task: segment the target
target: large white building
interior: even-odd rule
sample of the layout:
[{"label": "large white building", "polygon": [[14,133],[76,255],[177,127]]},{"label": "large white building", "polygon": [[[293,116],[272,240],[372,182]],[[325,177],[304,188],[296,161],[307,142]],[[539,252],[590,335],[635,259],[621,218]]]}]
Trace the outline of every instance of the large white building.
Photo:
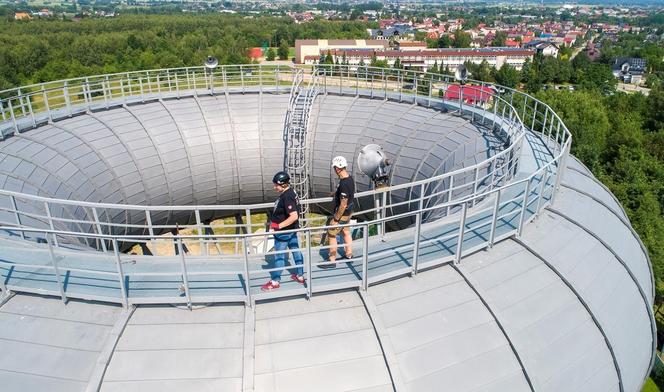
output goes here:
[{"label": "large white building", "polygon": [[470,62],[478,64],[486,60],[491,67],[499,68],[506,63],[520,70],[527,58],[532,60],[535,52],[528,49],[495,47],[493,48],[432,49],[408,50],[378,49],[327,49],[321,48],[319,53],[304,56],[303,64],[314,64],[319,62],[321,58],[329,53],[335,61],[340,63],[345,60],[350,66],[363,65],[369,65],[374,55],[377,61],[386,61],[389,66],[393,66],[398,59],[402,66],[424,71],[436,64],[440,67],[453,71],[466,62]]},{"label": "large white building", "polygon": [[296,40],[295,45],[295,55],[296,63],[301,64],[305,63],[305,57],[315,56],[317,59],[322,51],[324,53],[328,50],[352,50],[356,49],[379,50],[383,50],[389,48],[389,41],[385,40],[360,40],[348,39],[326,40],[319,40],[314,39],[310,40]]}]

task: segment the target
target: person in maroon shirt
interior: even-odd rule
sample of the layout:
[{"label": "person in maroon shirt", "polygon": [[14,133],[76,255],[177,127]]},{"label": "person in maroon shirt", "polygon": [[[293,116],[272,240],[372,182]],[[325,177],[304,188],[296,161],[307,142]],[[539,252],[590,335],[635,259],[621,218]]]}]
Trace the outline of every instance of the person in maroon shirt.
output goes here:
[{"label": "person in maroon shirt", "polygon": [[[273,212],[271,218],[270,228],[274,231],[274,250],[281,253],[275,254],[274,268],[283,268],[288,257],[286,249],[290,249],[295,263],[298,267],[295,273],[291,274],[291,279],[301,284],[305,281],[303,275],[303,257],[299,249],[297,233],[293,232],[289,233],[279,233],[279,230],[290,230],[299,228],[299,214],[300,210],[298,194],[290,187],[290,176],[284,171],[277,172],[273,179],[273,186],[275,191],[279,192],[279,196],[275,202]],[[268,291],[280,288],[282,269],[270,271],[271,279],[260,288],[264,291]]]}]

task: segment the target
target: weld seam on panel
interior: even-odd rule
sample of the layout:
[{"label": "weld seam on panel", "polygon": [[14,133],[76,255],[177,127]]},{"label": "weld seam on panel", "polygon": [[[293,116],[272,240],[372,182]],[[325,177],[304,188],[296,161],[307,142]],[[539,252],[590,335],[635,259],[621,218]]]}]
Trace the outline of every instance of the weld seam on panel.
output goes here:
[{"label": "weld seam on panel", "polygon": [[[0,308],[8,302],[11,298],[15,296],[16,293],[12,291],[8,290],[1,294],[0,297]],[[1,274],[0,276],[0,279],[4,278]],[[4,313],[8,313],[6,312],[1,312]]]},{"label": "weld seam on panel", "polygon": [[118,133],[115,132],[115,129],[110,127],[107,123],[91,112],[87,115],[89,116],[97,121],[107,128],[113,135],[120,142],[124,149],[131,158],[136,167],[137,172],[140,177],[143,187],[143,191],[146,197],[146,200],[152,200],[152,197],[150,195],[149,190],[138,160],[131,149],[129,147],[127,143],[125,143]]},{"label": "weld seam on panel", "polygon": [[10,342],[23,344],[31,346],[37,346],[58,349],[66,351],[84,352],[91,353],[99,353],[99,350],[71,347],[59,345],[49,344],[30,341],[18,339],[13,339],[2,337],[0,337],[0,341]]},{"label": "weld seam on panel", "polygon": [[[41,186],[34,183],[25,179],[18,177],[12,173],[7,172],[3,170],[0,170],[0,174],[4,175],[11,178],[22,181],[22,182],[31,186],[43,192],[47,195],[51,195],[51,198],[56,199],[55,195],[51,192]],[[73,213],[80,207],[76,206],[66,205],[61,205],[62,209],[69,215],[72,220],[81,220]],[[63,224],[72,224],[78,227],[80,232],[86,232],[82,229],[81,222],[63,222]],[[65,208],[65,206],[70,207],[74,207],[73,211],[69,208]],[[48,172],[48,173],[56,178],[58,177],[52,174],[53,173]],[[73,188],[65,184],[69,189]],[[84,210],[86,216],[88,215],[86,210]],[[63,181],[59,183],[64,184]],[[56,220],[58,219],[54,219],[54,224]]]},{"label": "weld seam on panel", "polygon": [[379,311],[372,298],[366,291],[358,290],[358,293],[364,305],[365,310],[372,325],[378,343],[381,350],[386,367],[390,378],[393,391],[397,392],[406,391],[405,385],[398,364],[396,353],[391,343],[388,330],[380,318]]},{"label": "weld seam on panel", "polygon": [[86,387],[85,392],[96,392],[100,390],[108,366],[111,360],[120,338],[128,322],[135,310],[135,306],[131,306],[127,309],[122,311],[119,318],[116,321],[108,335],[103,348],[99,355],[94,369]]},{"label": "weld seam on panel", "polygon": [[[132,111],[128,105],[123,105],[123,109],[127,111],[138,123],[142,128],[146,135],[150,140],[157,153],[157,155],[164,177],[165,181],[165,185],[168,193],[169,205],[173,205],[173,196],[170,187],[170,178],[169,173],[165,164],[162,158],[162,151],[160,151],[159,144],[154,139],[148,128],[138,116]],[[173,211],[169,209],[168,212],[167,221],[170,221],[173,214]],[[154,225],[156,222],[153,222]]]},{"label": "weld seam on panel", "polygon": [[[263,149],[263,143],[262,139],[263,133],[263,106],[262,91],[259,91],[257,98],[258,114],[257,118],[258,130],[258,136],[257,138],[259,155],[260,167],[260,175],[262,180],[260,186],[261,186],[262,194],[265,195],[266,193],[265,184],[271,182],[272,176],[269,174],[267,174],[268,178],[266,180],[266,173],[264,172],[265,164],[265,152]],[[306,135],[306,128],[304,131]]]},{"label": "weld seam on panel", "polygon": [[226,112],[228,115],[228,124],[230,128],[234,155],[232,158],[231,168],[234,169],[238,187],[238,198],[239,204],[242,204],[243,199],[242,184],[242,176],[240,168],[240,159],[238,147],[238,136],[236,132],[235,124],[233,119],[231,105],[229,98],[229,93],[226,88],[224,98],[225,105],[219,103],[218,95],[214,95],[214,98],[220,108],[224,105],[226,108]]},{"label": "weld seam on panel", "polygon": [[255,326],[256,322],[255,315],[255,307],[245,306],[245,315],[243,345],[242,389],[245,392],[250,392],[254,390],[255,364]]},{"label": "weld seam on panel", "polygon": [[[607,192],[613,199],[622,211],[624,216],[629,217],[621,202],[617,198],[610,190],[607,186],[597,179],[586,174],[572,167],[568,166],[567,167],[581,174],[592,180]],[[631,223],[627,226],[632,232],[639,244],[646,257],[651,270],[652,272],[652,263],[649,256],[647,249],[638,235],[631,225]],[[655,299],[655,285],[654,274],[651,274],[651,286],[652,284],[651,296]],[[582,166],[587,168],[584,164],[577,159],[576,161]],[[600,200],[599,203],[604,204]],[[653,363],[651,366],[655,364],[653,359]]]},{"label": "weld seam on panel", "polygon": [[220,203],[219,198],[220,193],[221,195],[221,185],[219,181],[219,176],[222,171],[217,160],[217,153],[216,144],[212,135],[208,120],[197,96],[194,96],[194,100],[200,112],[205,125],[206,131],[212,152],[212,157],[213,163],[215,170],[215,185],[216,193],[215,197],[216,203]]},{"label": "weld seam on panel", "polygon": [[13,373],[20,374],[45,378],[64,381],[73,382],[81,384],[85,384],[85,380],[78,379],[65,377],[61,377],[43,374],[38,373],[30,372],[15,370],[0,368],[0,370],[9,373]]},{"label": "weld seam on panel", "polygon": [[[192,168],[192,156],[190,152],[188,147],[187,140],[182,132],[180,126],[170,110],[166,105],[163,100],[160,99],[159,101],[162,106],[171,118],[176,128],[178,134],[182,143],[183,148],[187,157],[187,163],[189,168],[191,184],[191,191],[193,204],[198,204],[198,201],[196,197],[196,192],[195,181],[196,177],[194,172]],[[190,212],[189,220],[191,218],[191,214],[194,212]]]},{"label": "weld seam on panel", "polygon": [[[24,132],[15,136],[15,137],[27,140],[32,143],[44,146],[46,149],[50,149],[56,152],[62,156],[68,158],[68,162],[75,166],[79,172],[86,175],[89,183],[94,184],[96,191],[100,186],[81,168],[82,167],[75,162],[76,161],[69,158],[73,158],[55,145],[45,144],[40,141],[28,136]],[[30,159],[20,158],[21,159],[32,164],[41,169],[46,170],[43,166],[34,162]],[[92,149],[92,151],[96,153],[96,151],[89,146],[87,146]],[[46,171],[50,174],[52,174],[50,171]],[[118,188],[121,186],[118,182]],[[3,153],[8,154],[4,150]],[[76,159],[81,157],[75,157]]]},{"label": "weld seam on panel", "polygon": [[550,206],[549,205],[546,209],[557,215],[562,217],[583,230],[594,238],[599,242],[616,258],[626,271],[633,281],[641,296],[645,306],[648,315],[650,319],[650,323],[652,344],[650,366],[643,378],[643,383],[646,380],[654,364],[657,340],[657,331],[656,331],[654,315],[652,309],[644,292],[637,279],[621,257],[602,239],[596,234],[585,227],[575,220]]},{"label": "weld seam on panel", "polygon": [[550,270],[556,274],[559,278],[577,298],[578,300],[588,313],[604,339],[607,347],[610,352],[618,378],[619,390],[623,392],[624,390],[622,379],[622,373],[613,348],[612,345],[599,321],[591,310],[589,305],[571,283],[564,277],[562,273],[531,247],[519,238],[512,237],[511,239],[545,264]]},{"label": "weld seam on panel", "polygon": [[[69,134],[73,137],[77,139],[87,146],[99,159],[105,165],[107,170],[112,176],[114,180],[117,185],[118,189],[122,196],[124,201],[128,203],[127,195],[123,186],[122,183],[117,176],[115,171],[115,167],[109,163],[105,157],[99,152],[99,150],[92,145],[80,135],[77,134],[62,125],[58,125],[54,122],[51,126]],[[129,211],[125,209],[125,222],[129,222]],[[105,213],[108,223],[111,223],[111,217],[106,209]],[[109,226],[109,233],[111,229]],[[87,210],[86,213],[87,216]]]},{"label": "weld seam on panel", "polygon": [[498,326],[510,347],[522,370],[524,376],[530,388],[531,392],[535,392],[535,390],[528,372],[524,364],[509,335],[499,319],[496,312],[489,305],[485,298],[480,293],[478,288],[473,284],[473,280],[468,276],[457,266],[453,262],[449,265],[462,276],[468,285],[478,297],[495,321],[497,326]]}]

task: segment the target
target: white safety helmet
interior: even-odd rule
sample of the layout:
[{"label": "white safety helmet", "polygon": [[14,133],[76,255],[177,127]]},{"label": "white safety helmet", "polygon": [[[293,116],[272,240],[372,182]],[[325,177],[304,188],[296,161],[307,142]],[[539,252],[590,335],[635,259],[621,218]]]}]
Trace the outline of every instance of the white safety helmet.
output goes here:
[{"label": "white safety helmet", "polygon": [[337,168],[342,169],[347,167],[347,163],[346,159],[342,156],[337,156],[333,158],[332,163],[332,167],[336,167]]}]

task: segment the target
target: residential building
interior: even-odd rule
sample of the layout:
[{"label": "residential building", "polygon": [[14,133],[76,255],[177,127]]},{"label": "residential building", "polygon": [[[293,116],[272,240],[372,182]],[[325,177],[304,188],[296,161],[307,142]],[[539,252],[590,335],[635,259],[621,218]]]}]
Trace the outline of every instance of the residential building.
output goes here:
[{"label": "residential building", "polygon": [[535,52],[544,56],[549,56],[556,57],[559,52],[559,46],[552,42],[548,41],[534,40],[523,45],[524,48],[534,50]]},{"label": "residential building", "polygon": [[624,83],[633,84],[640,84],[646,71],[646,60],[639,58],[617,58],[614,62],[612,69],[614,76]]}]

